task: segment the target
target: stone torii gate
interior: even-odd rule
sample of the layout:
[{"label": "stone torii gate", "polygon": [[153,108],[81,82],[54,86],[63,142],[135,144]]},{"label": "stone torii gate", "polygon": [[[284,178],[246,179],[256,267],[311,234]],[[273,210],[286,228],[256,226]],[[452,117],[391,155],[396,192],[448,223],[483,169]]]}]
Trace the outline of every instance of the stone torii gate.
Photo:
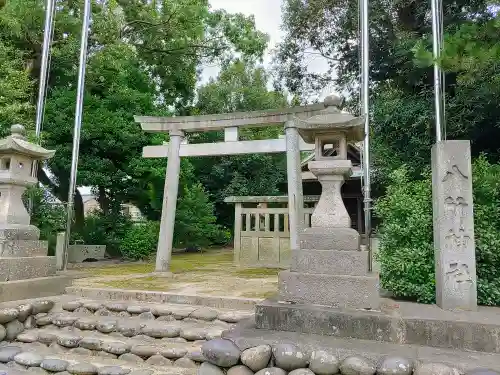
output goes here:
[{"label": "stone torii gate", "polygon": [[[168,158],[165,181],[160,230],[157,251],[155,272],[169,272],[177,202],[180,166],[180,157],[187,156],[214,156],[259,153],[271,153],[286,152],[287,165],[288,198],[290,233],[290,250],[297,250],[299,246],[298,235],[303,226],[303,200],[300,159],[300,151],[313,151],[316,145],[305,143],[300,137],[295,120],[304,120],[312,116],[318,115],[327,107],[337,104],[334,98],[328,96],[323,103],[283,109],[198,116],[172,117],[159,117],[135,116],[135,121],[141,124],[142,130],[155,133],[168,133],[170,137],[170,142],[164,145],[143,147],[143,157],[150,158]],[[238,129],[272,126],[284,124],[286,137],[277,139],[246,141],[239,141]],[[188,144],[184,139],[185,133],[210,131],[224,130],[224,142],[197,144]]]}]

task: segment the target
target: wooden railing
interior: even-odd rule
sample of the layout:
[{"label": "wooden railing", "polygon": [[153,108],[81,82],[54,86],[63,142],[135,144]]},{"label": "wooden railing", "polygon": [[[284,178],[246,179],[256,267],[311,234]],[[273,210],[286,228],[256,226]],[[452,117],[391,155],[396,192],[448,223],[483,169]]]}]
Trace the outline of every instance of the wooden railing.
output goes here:
[{"label": "wooden railing", "polygon": [[[240,207],[240,216],[235,218],[235,222],[240,221],[241,232],[258,232],[273,233],[277,232],[284,233],[289,233],[289,216],[287,208],[246,208]],[[304,219],[305,227],[310,227],[311,218],[314,208],[304,208]]]},{"label": "wooden railing", "polygon": [[[288,203],[287,197],[231,197],[226,201],[235,204],[234,249],[234,262],[240,265],[250,267],[254,266],[288,268],[290,264],[290,233]],[[306,227],[310,227],[312,213],[319,197],[315,196],[307,196],[303,198],[305,202],[304,213],[304,222]]]}]

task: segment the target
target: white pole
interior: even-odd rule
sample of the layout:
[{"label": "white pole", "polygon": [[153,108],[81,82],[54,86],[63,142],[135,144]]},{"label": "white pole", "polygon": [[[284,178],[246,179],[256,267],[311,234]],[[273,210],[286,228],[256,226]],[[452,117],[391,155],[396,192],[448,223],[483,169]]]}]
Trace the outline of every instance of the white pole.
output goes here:
[{"label": "white pole", "polygon": [[443,38],[442,9],[442,5],[441,0],[431,0],[432,22],[433,55],[434,61],[434,96],[435,118],[435,126],[436,142],[440,142],[443,138],[442,134],[443,130],[444,111],[443,98],[443,78],[438,59],[440,58],[441,54]]},{"label": "white pole", "polygon": [[64,252],[64,270],[67,270],[67,263],[68,259],[67,255],[70,238],[73,213],[74,197],[76,185],[78,162],[81,125],[82,121],[83,105],[85,81],[85,75],[87,56],[88,37],[91,11],[91,0],[85,0],[82,30],[81,37],[80,58],[78,76],[78,80],[76,104],[73,137],[73,144],[71,170],[70,180],[67,205],[67,217]]},{"label": "white pole", "polygon": [[[38,143],[42,128],[45,104],[47,80],[48,74],[51,42],[53,33],[53,22],[55,11],[55,0],[47,0],[46,3],[45,13],[44,34],[42,49],[41,64],[39,80],[39,88],[36,112],[36,123],[35,133]],[[34,161],[32,169],[32,176],[36,178],[38,169],[38,162]],[[29,212],[32,213],[33,209],[33,202],[30,196],[29,203]]]},{"label": "white pole", "polygon": [[369,105],[369,20],[368,13],[369,15],[368,5],[369,0],[360,0],[360,24],[361,72],[361,115],[365,116],[364,131],[363,158],[363,178],[364,202],[365,236],[365,245],[368,251],[369,257],[369,271],[372,271],[372,255],[370,239],[371,231],[371,189],[370,166],[370,128]]}]

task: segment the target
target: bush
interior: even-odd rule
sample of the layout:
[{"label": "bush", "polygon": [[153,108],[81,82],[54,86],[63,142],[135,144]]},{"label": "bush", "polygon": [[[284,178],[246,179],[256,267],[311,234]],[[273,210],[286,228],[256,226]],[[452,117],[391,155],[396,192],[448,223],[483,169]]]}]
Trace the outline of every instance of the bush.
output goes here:
[{"label": "bush", "polygon": [[226,230],[216,223],[216,218],[214,214],[214,205],[209,199],[202,185],[198,183],[184,187],[181,195],[178,200],[176,216],[174,239],[174,245],[177,247],[184,247],[195,246],[204,247],[215,244],[226,244],[230,238],[230,231]]},{"label": "bush", "polygon": [[147,221],[149,222],[140,223],[133,226],[127,233],[121,242],[119,248],[123,258],[131,260],[142,260],[147,259],[156,251],[159,232],[159,223],[154,221]]},{"label": "bush", "polygon": [[129,216],[120,213],[104,215],[101,211],[95,211],[86,217],[84,227],[79,233],[76,232],[72,233],[72,243],[76,240],[82,240],[85,244],[98,245],[106,245],[106,252],[113,256],[120,255],[120,244],[122,240],[132,228],[133,224]]},{"label": "bush", "polygon": [[44,189],[37,187],[32,187],[27,190],[23,197],[26,207],[28,207],[28,201],[31,196],[33,204],[33,211],[31,215],[31,224],[39,228],[40,232],[40,239],[48,241],[49,255],[54,255],[57,239],[57,233],[66,230],[66,215],[65,206],[54,201]]},{"label": "bush", "polygon": [[[381,286],[400,297],[405,297],[425,303],[435,302],[435,281],[432,212],[432,197],[430,173],[426,173],[422,180],[412,181],[406,169],[400,168],[392,173],[386,195],[376,203],[375,212],[382,222],[379,228],[380,244],[378,258],[381,264]],[[500,270],[500,165],[490,165],[484,157],[480,157],[473,164],[474,215],[476,255],[478,284],[478,303],[485,305],[500,305],[500,282],[496,276]]]}]

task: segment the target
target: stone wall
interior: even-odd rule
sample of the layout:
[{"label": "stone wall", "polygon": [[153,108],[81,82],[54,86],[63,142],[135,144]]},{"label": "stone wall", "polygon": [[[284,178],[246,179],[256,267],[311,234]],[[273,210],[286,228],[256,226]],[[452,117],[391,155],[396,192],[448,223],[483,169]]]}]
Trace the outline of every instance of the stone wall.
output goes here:
[{"label": "stone wall", "polygon": [[39,301],[35,301],[30,303],[21,304],[16,307],[0,309],[0,342],[4,340],[8,341],[12,341],[25,331],[37,327],[36,321],[37,317],[45,316],[54,306],[54,302],[50,300],[43,300]]},{"label": "stone wall", "polygon": [[[224,339],[214,339],[205,343],[202,347],[202,353],[205,359],[199,370],[198,375],[330,375],[338,374],[345,375],[458,375],[465,372],[444,363],[426,363],[399,356],[386,356],[374,361],[359,355],[340,358],[333,353],[319,348],[311,352],[305,351],[293,344],[285,343],[272,346],[266,345],[251,347],[242,350],[231,341]],[[467,371],[467,375],[499,375],[494,370],[476,369]]]}]

